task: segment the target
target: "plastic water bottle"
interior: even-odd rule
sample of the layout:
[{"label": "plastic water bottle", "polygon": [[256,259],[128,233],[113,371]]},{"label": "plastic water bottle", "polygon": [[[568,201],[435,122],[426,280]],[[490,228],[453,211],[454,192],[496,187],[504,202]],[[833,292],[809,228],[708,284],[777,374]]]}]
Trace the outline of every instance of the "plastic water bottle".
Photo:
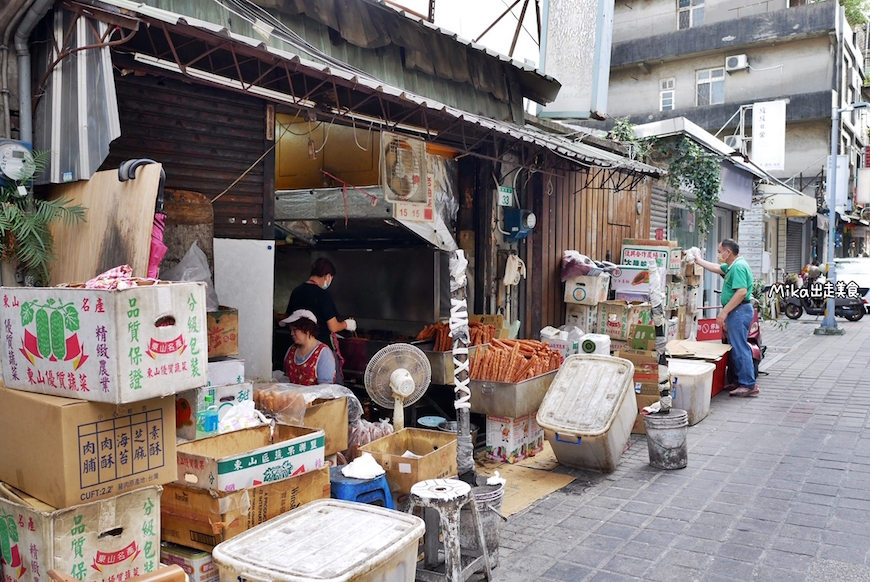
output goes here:
[{"label": "plastic water bottle", "polygon": [[212,436],[218,433],[219,416],[217,406],[215,402],[215,396],[214,389],[210,388],[207,394],[204,395],[203,400],[197,411],[197,437],[200,438]]}]

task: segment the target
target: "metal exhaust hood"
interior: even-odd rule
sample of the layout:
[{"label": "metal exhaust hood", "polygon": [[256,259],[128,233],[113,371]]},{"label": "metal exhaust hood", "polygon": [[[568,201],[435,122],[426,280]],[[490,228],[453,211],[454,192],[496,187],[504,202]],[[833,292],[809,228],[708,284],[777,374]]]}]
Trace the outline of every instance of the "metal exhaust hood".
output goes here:
[{"label": "metal exhaust hood", "polygon": [[386,201],[383,190],[380,186],[360,187],[349,187],[291,190],[281,190],[275,192],[275,218],[276,226],[312,246],[319,248],[340,248],[429,246],[446,251],[455,250],[458,246],[437,204],[433,222],[418,222],[399,219],[393,217],[393,204]]}]

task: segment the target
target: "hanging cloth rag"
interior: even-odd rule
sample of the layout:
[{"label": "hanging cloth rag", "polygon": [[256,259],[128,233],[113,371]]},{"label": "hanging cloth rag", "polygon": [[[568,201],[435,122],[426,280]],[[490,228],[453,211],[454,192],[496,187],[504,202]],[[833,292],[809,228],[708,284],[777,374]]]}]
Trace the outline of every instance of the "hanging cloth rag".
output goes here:
[{"label": "hanging cloth rag", "polygon": [[516,285],[520,282],[521,278],[526,278],[526,267],[523,261],[515,254],[511,254],[507,260],[505,268],[505,274],[503,280],[503,284],[507,286]]},{"label": "hanging cloth rag", "polygon": [[147,277],[156,279],[159,274],[159,265],[169,248],[163,242],[166,214],[155,213],[154,218],[151,238],[150,253],[148,266]]}]

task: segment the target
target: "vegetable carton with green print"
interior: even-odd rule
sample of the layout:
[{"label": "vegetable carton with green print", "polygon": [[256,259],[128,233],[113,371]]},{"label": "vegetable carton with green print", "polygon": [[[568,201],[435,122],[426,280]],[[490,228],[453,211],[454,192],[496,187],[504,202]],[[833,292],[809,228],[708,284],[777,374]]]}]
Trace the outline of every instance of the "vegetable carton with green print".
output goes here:
[{"label": "vegetable carton with green print", "polygon": [[118,290],[104,290],[73,287],[36,288],[3,288],[0,306],[5,340],[2,352],[2,366],[6,387],[92,401],[123,404],[164,396],[207,385],[207,339],[204,283],[161,283]]},{"label": "vegetable carton with green print", "polygon": [[4,483],[0,483],[0,546],[3,580],[7,582],[35,582],[48,579],[48,571],[54,569],[81,581],[99,582],[132,578],[157,570],[160,559],[160,509],[161,487],[151,487],[140,489],[109,498],[64,509],[56,509]]},{"label": "vegetable carton with green print", "polygon": [[324,466],[325,434],[322,429],[278,424],[273,430],[268,426],[244,429],[177,445],[178,485],[221,491],[233,491],[290,478]]}]

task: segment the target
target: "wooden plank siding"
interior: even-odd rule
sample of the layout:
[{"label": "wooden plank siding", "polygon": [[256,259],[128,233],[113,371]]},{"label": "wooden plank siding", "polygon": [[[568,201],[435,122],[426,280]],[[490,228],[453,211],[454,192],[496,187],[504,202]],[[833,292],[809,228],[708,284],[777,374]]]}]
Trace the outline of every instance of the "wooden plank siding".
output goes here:
[{"label": "wooden plank siding", "polygon": [[[533,230],[526,253],[531,264],[527,285],[523,328],[527,330],[526,335],[533,336],[543,327],[549,325],[558,326],[563,324],[565,316],[564,285],[561,281],[561,259],[564,251],[575,250],[596,260],[610,260],[618,263],[623,238],[646,238],[650,231],[651,180],[644,180],[632,190],[614,190],[613,184],[620,182],[620,175],[610,180],[603,175],[590,177],[587,171],[562,172],[557,179],[539,175],[535,181],[534,211],[538,217],[538,227]],[[641,203],[641,214],[637,213],[637,202]]]}]

